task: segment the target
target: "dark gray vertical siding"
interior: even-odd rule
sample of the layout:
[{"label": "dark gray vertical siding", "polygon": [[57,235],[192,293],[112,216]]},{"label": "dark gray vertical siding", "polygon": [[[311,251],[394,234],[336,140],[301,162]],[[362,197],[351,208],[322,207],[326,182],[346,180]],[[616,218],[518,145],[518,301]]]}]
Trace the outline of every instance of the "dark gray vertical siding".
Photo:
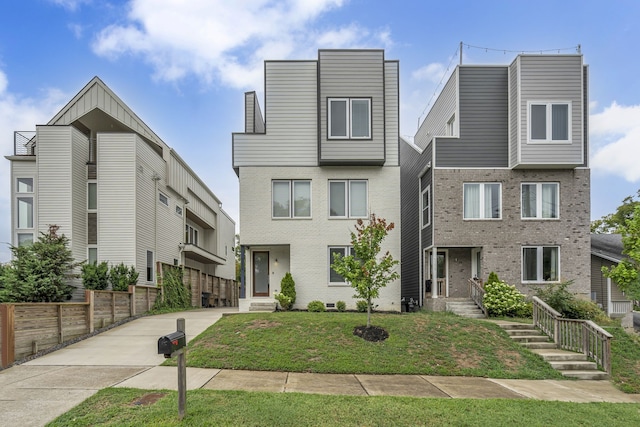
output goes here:
[{"label": "dark gray vertical siding", "polygon": [[469,67],[461,66],[459,70],[459,117],[457,118],[459,125],[459,138],[438,138],[436,146],[436,161],[438,167],[508,167],[508,67],[483,67],[473,66]]},{"label": "dark gray vertical siding", "polygon": [[418,176],[425,166],[431,159],[430,145],[421,155],[415,148],[404,141],[400,139],[401,187],[401,242],[401,296],[419,299],[420,279],[420,264],[421,260],[420,247],[421,226],[420,221],[420,202],[421,196]]},{"label": "dark gray vertical siding", "polygon": [[512,167],[518,163],[519,159],[519,126],[519,95],[519,57],[509,66],[509,133],[510,167]]}]

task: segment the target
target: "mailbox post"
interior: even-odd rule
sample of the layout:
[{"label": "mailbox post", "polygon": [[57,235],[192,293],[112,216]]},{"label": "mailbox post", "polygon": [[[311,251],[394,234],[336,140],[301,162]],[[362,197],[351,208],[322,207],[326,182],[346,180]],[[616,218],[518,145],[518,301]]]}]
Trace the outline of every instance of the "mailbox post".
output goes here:
[{"label": "mailbox post", "polygon": [[158,338],[158,354],[164,354],[164,358],[170,358],[177,354],[178,384],[178,411],[180,421],[184,418],[186,411],[186,361],[185,357],[186,347],[185,322],[184,317],[177,319],[177,331]]}]

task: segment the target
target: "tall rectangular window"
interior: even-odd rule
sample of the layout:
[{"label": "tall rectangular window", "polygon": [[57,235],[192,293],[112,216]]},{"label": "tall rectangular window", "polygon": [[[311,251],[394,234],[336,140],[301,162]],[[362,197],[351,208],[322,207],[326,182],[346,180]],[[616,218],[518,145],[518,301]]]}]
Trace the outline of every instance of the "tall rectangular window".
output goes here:
[{"label": "tall rectangular window", "polygon": [[149,282],[153,282],[154,280],[154,253],[151,251],[147,251],[146,262],[146,281]]},{"label": "tall rectangular window", "polygon": [[463,197],[464,199],[463,214],[464,219],[501,219],[501,183],[463,183]]},{"label": "tall rectangular window", "polygon": [[272,183],[272,218],[311,218],[311,181],[307,180],[274,180]]},{"label": "tall rectangular window", "polygon": [[430,201],[430,186],[428,186],[422,191],[421,204],[421,221],[422,227],[426,227],[426,226],[430,225],[431,214]]},{"label": "tall rectangular window", "polygon": [[521,217],[524,219],[555,219],[559,218],[559,183],[522,183],[522,190]]},{"label": "tall rectangular window", "polygon": [[570,118],[571,116],[571,102],[529,102],[529,140],[532,142],[570,142],[571,136]]},{"label": "tall rectangular window", "polygon": [[328,266],[329,284],[340,285],[344,285],[346,282],[345,278],[336,272],[332,267],[334,260],[335,253],[343,257],[349,255],[354,255],[353,247],[347,246],[329,246],[328,262]]},{"label": "tall rectangular window", "polygon": [[371,99],[367,98],[329,98],[327,102],[328,104],[328,139],[367,139],[371,138]]},{"label": "tall rectangular window", "polygon": [[366,218],[368,215],[368,184],[367,180],[329,180],[329,216],[335,218]]},{"label": "tall rectangular window", "polygon": [[192,244],[196,246],[198,245],[198,229],[197,229],[192,226],[188,224],[186,224],[185,229],[185,243],[190,244]]},{"label": "tall rectangular window", "polygon": [[522,252],[522,278],[523,282],[554,282],[559,280],[560,274],[559,275],[560,264],[559,247],[555,246],[535,246],[531,247],[523,247]]},{"label": "tall rectangular window", "polygon": [[98,257],[98,249],[95,247],[91,247],[87,248],[87,263],[90,264],[97,263]]},{"label": "tall rectangular window", "polygon": [[17,228],[21,229],[32,228],[34,227],[34,220],[33,197],[17,197],[17,215]]},{"label": "tall rectangular window", "polygon": [[87,182],[87,206],[88,210],[96,210],[97,208],[97,183],[93,182],[89,182],[88,184]]}]

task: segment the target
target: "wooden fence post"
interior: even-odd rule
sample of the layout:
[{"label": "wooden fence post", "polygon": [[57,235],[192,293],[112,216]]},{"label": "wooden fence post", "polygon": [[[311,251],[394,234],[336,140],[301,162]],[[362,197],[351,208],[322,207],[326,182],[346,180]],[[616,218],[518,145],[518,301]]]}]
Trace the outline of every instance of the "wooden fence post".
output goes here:
[{"label": "wooden fence post", "polygon": [[132,317],[136,315],[136,287],[132,285],[129,285],[128,289],[130,300],[130,316]]},{"label": "wooden fence post", "polygon": [[94,301],[94,290],[85,290],[85,300],[88,304],[87,309],[87,325],[88,333],[93,333],[94,331],[95,308]]},{"label": "wooden fence post", "polygon": [[63,320],[63,310],[62,303],[58,303],[57,306],[58,328],[59,333],[58,335],[58,339],[60,344],[64,342]]},{"label": "wooden fence post", "polygon": [[15,360],[15,306],[12,304],[0,304],[0,311],[1,323],[0,334],[1,336],[0,340],[2,344],[1,353],[1,364],[3,368],[12,364]]}]

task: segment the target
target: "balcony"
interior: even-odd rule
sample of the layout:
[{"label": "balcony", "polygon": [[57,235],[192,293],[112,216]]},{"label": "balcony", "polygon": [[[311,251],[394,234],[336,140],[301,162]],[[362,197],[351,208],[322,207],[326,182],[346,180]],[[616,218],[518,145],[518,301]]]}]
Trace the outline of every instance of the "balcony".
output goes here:
[{"label": "balcony", "polygon": [[190,259],[205,264],[216,264],[221,265],[226,263],[226,259],[222,258],[196,245],[190,244],[185,244],[183,250],[185,258]]},{"label": "balcony", "polygon": [[36,131],[14,131],[14,156],[35,156],[36,138]]}]

